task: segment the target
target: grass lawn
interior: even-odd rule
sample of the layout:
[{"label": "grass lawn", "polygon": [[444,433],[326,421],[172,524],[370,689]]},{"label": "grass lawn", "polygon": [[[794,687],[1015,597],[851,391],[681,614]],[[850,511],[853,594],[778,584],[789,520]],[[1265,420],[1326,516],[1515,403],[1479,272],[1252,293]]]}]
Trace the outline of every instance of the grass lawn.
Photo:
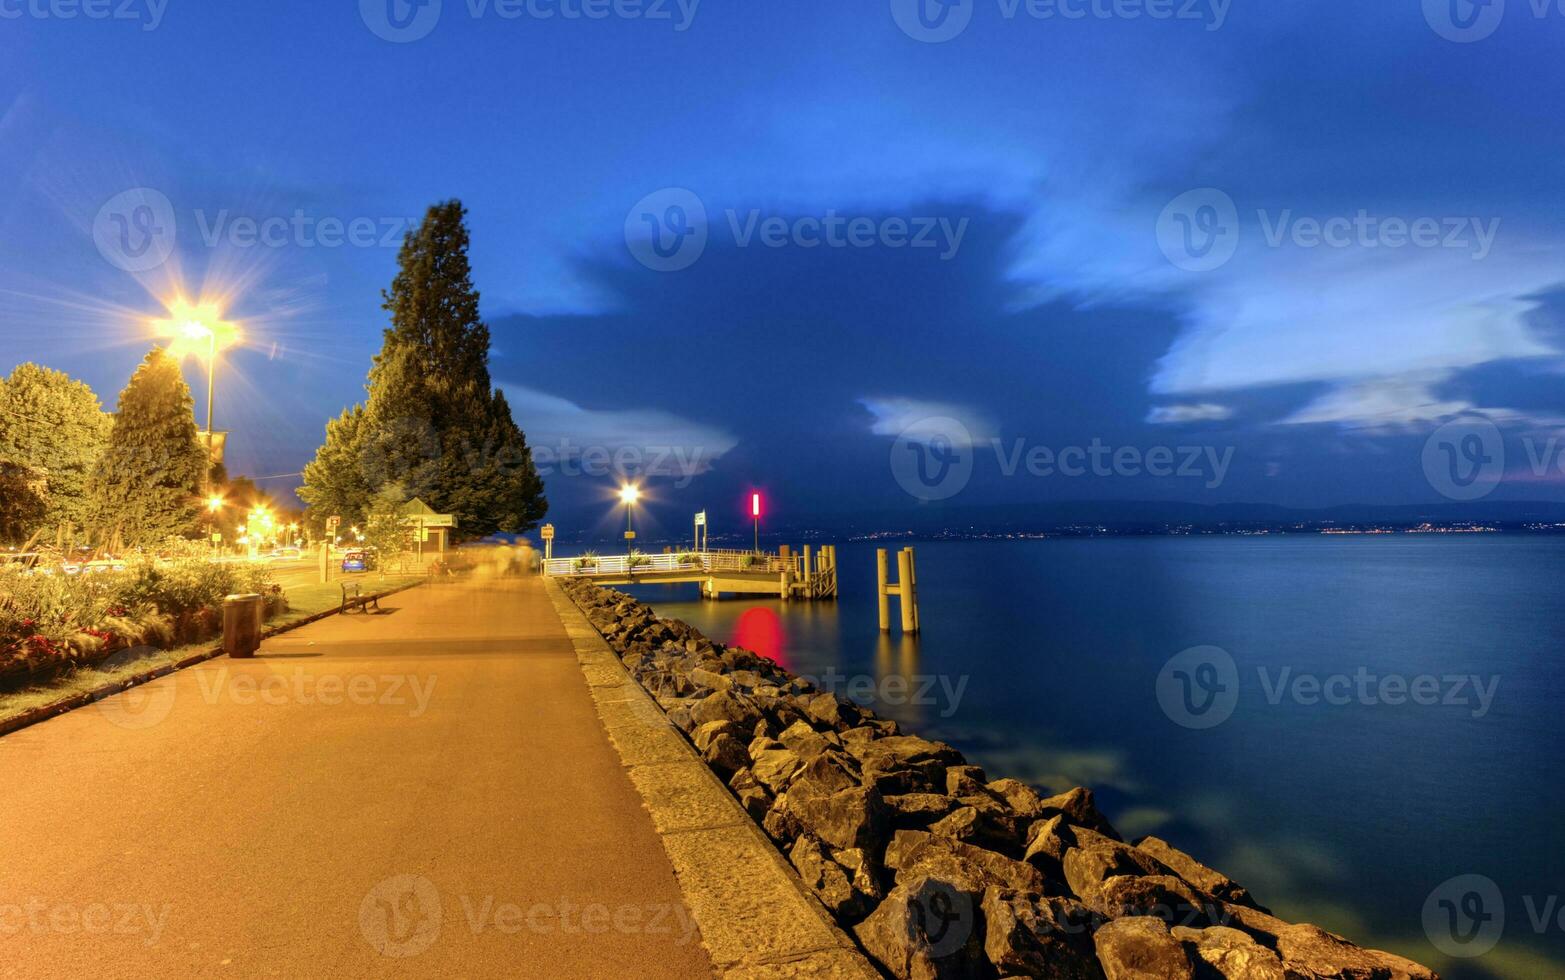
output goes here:
[{"label": "grass lawn", "polygon": [[[165,650],[152,651],[134,660],[122,662],[113,658],[107,663],[62,673],[44,683],[9,691],[0,691],[0,722],[79,694],[84,694],[215,648],[221,643],[217,637],[203,642]],[[268,628],[285,626],[339,606],[341,601],[340,578],[324,584],[314,583],[285,587],[290,610],[265,622]],[[366,594],[382,592],[422,580],[422,575],[381,575],[373,573],[349,576],[348,581],[358,581]]]}]

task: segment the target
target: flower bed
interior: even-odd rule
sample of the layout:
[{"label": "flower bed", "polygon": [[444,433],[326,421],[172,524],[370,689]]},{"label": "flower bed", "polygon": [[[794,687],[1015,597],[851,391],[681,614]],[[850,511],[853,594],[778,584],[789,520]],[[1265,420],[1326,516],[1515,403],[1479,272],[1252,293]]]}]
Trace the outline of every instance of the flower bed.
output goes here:
[{"label": "flower bed", "polygon": [[214,636],[221,628],[221,601],[227,594],[267,591],[269,574],[264,565],[249,563],[216,563],[187,549],[167,558],[137,557],[129,561],[123,571],[82,575],[5,573],[0,579],[0,683],[68,667],[95,663],[121,650],[138,646],[165,648]]}]

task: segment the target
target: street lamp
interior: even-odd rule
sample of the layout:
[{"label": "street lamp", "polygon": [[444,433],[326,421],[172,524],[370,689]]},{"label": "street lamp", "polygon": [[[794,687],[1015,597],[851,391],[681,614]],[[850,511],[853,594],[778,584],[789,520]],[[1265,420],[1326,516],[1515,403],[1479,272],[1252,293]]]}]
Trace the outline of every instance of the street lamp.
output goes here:
[{"label": "street lamp", "polygon": [[640,492],[638,486],[627,484],[620,489],[619,498],[625,504],[627,519],[627,529],[625,533],[628,548],[630,542],[634,540],[635,536],[632,523],[632,515],[633,507],[639,498]]},{"label": "street lamp", "polygon": [[225,501],[221,495],[213,494],[206,500],[206,505],[209,516],[209,543],[214,551],[216,550],[216,523],[217,515],[224,505]]},{"label": "street lamp", "polygon": [[751,504],[755,535],[755,551],[758,555],[761,550],[759,546],[759,524],[761,513],[761,495],[757,492],[753,492]]},{"label": "street lamp", "polygon": [[153,325],[158,335],[173,338],[167,350],[178,358],[190,353],[206,359],[208,370],[207,404],[205,442],[208,454],[207,474],[210,479],[214,444],[213,425],[215,394],[215,375],[218,352],[238,342],[241,338],[238,324],[223,320],[216,303],[192,303],[181,296],[165,303],[169,318],[154,321]]}]

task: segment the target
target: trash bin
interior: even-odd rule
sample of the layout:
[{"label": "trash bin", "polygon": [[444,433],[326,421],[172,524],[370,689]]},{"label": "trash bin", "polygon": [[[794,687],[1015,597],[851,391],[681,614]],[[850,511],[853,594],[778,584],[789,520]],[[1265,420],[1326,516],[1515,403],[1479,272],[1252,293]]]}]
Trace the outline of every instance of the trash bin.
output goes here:
[{"label": "trash bin", "polygon": [[251,658],[259,647],[264,599],[260,594],[239,594],[226,596],[223,605],[223,649],[231,658]]}]

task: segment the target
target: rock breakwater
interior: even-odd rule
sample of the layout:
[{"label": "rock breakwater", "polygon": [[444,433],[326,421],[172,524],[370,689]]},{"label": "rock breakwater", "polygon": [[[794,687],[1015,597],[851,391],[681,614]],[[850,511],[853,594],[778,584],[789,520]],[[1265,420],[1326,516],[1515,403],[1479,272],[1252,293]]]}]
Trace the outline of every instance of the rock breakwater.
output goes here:
[{"label": "rock breakwater", "polygon": [[665,619],[629,596],[579,580],[566,580],[565,590],[626,666],[796,869],[807,887],[885,972],[897,978],[1212,978],[1296,980],[1434,980],[1433,972],[1402,957],[1360,947],[1313,925],[1287,923],[1273,916],[1242,886],[1156,836],[1127,843],[1098,810],[1089,789],[1078,787],[1051,797],[1016,779],[990,777],[951,746],[902,731],[897,723],[812,686],[749,650],[718,644],[681,621]]}]

